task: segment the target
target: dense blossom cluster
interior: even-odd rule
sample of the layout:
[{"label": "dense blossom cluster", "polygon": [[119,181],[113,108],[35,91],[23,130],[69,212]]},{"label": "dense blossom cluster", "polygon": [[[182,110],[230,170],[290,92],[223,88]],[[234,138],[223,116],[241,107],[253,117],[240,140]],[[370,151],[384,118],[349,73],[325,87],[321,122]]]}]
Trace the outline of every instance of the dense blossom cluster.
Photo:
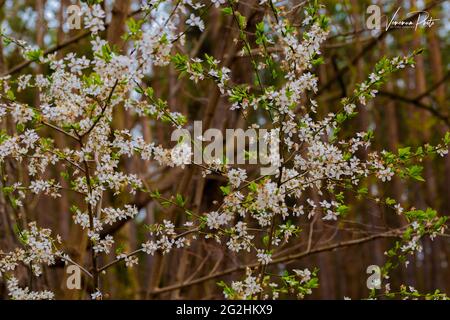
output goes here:
[{"label": "dense blossom cluster", "polygon": [[36,291],[30,291],[28,287],[23,288],[19,287],[19,281],[13,277],[8,280],[7,285],[10,297],[14,300],[50,300],[54,299],[54,293],[47,290],[38,292]]},{"label": "dense blossom cluster", "polygon": [[[87,232],[94,261],[100,255],[114,252],[115,236],[105,233],[109,225],[138,217],[139,209],[133,202],[116,207],[104,206],[102,199],[108,193],[115,195],[144,193],[165,204],[181,206],[189,215],[189,221],[183,226],[168,220],[149,226],[149,239],[132,252],[119,252],[112,263],[123,261],[128,268],[138,264],[138,253],[154,254],[158,251],[165,255],[175,248],[185,247],[200,236],[215,240],[233,253],[253,252],[257,267],[248,270],[244,280],[222,285],[226,297],[246,299],[257,298],[277,298],[284,294],[293,294],[301,299],[317,286],[317,271],[296,270],[281,275],[281,281],[271,278],[265,271],[265,267],[273,263],[273,251],[300,235],[301,229],[291,222],[293,218],[303,216],[307,219],[319,218],[331,222],[338,221],[349,209],[340,190],[345,186],[365,195],[362,182],[371,175],[383,182],[390,181],[395,174],[420,179],[420,171],[412,158],[437,153],[445,156],[449,140],[448,136],[440,144],[398,154],[372,151],[365,157],[359,156],[371,146],[372,132],[359,132],[349,138],[340,138],[338,134],[344,122],[357,114],[357,104],[364,107],[391,73],[414,64],[412,56],[381,59],[368,78],[356,88],[351,97],[343,98],[341,109],[322,118],[317,116],[318,102],[312,99],[305,103],[304,98],[318,91],[318,79],[312,72],[320,54],[320,47],[329,32],[326,16],[320,15],[318,6],[308,7],[301,28],[293,27],[274,5],[275,1],[261,1],[261,5],[268,8],[267,14],[257,27],[258,54],[251,54],[249,42],[243,30],[246,24],[245,17],[235,10],[233,1],[214,0],[209,4],[236,18],[244,55],[251,56],[258,88],[234,83],[230,69],[212,56],[188,57],[177,51],[173,44],[179,41],[183,46],[186,31],[193,27],[203,31],[206,26],[199,12],[205,12],[205,6],[185,0],[177,4],[168,0],[170,5],[162,6],[160,1],[151,1],[140,9],[155,22],[129,20],[127,38],[134,46],[127,54],[116,53],[100,35],[105,28],[105,13],[99,5],[83,7],[85,27],[91,30],[92,57],[80,56],[72,52],[63,57],[53,54],[45,55],[21,41],[15,41],[28,59],[50,66],[51,73],[47,75],[23,75],[14,80],[9,76],[1,79],[2,98],[0,116],[2,120],[11,117],[18,128],[15,134],[0,133],[0,164],[9,159],[26,165],[31,180],[17,181],[3,187],[3,192],[8,193],[14,206],[20,207],[27,198],[38,194],[58,198],[63,188],[58,182],[45,176],[49,169],[62,163],[69,167],[70,189],[82,197],[83,203],[74,204],[71,209],[73,222]],[[244,112],[263,111],[270,119],[281,146],[274,175],[250,179],[251,173],[218,159],[202,166],[203,175],[216,174],[225,177],[227,184],[223,186],[223,202],[212,212],[194,213],[185,208],[182,197],[165,198],[158,192],[147,187],[143,177],[125,170],[121,165],[121,159],[136,157],[143,161],[152,161],[160,166],[185,168],[192,153],[182,144],[172,149],[144,139],[141,132],[135,128],[113,128],[115,111],[121,106],[134,115],[167,122],[177,128],[186,127],[186,115],[173,111],[166,101],[156,97],[152,88],[146,85],[145,77],[157,66],[165,66],[172,62],[181,75],[186,74],[194,84],[210,80],[215,82],[222,95],[228,99],[230,109]],[[19,281],[11,275],[20,263],[30,267],[37,277],[41,272],[41,265],[52,265],[64,252],[57,249],[48,229],[40,229],[34,221],[18,232],[24,246],[0,256],[0,273],[8,278],[8,288],[12,299],[43,299],[55,297],[50,291],[36,292],[19,288]],[[435,236],[445,228],[445,221],[430,213],[427,218],[402,208],[400,204],[388,203],[400,213],[406,211],[412,227],[398,249],[403,255],[420,249],[420,239],[425,235]],[[39,92],[40,107],[35,107],[22,102],[13,94],[32,88]],[[264,85],[259,76],[260,70],[268,70],[284,80],[278,87]],[[59,147],[43,128],[56,130],[65,135],[70,142],[66,147]],[[91,298],[102,299],[101,289],[96,286]],[[311,191],[318,193],[318,199],[310,197]]]}]

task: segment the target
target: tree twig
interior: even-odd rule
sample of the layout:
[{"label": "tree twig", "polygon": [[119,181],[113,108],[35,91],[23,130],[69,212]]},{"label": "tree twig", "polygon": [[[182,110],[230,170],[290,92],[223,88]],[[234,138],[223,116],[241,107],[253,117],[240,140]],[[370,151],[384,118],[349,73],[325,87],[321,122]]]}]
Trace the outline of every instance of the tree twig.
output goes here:
[{"label": "tree twig", "polygon": [[[300,259],[310,255],[342,248],[356,245],[372,241],[381,238],[394,238],[399,236],[400,229],[396,229],[391,231],[378,234],[362,238],[340,242],[334,244],[323,246],[296,254],[291,254],[274,259],[267,265],[272,265]],[[254,268],[259,266],[259,262],[256,262],[227,269],[217,273],[198,278],[194,280],[167,286],[162,288],[156,289],[149,294],[159,294],[179,289],[208,281],[216,278],[221,277],[237,272],[244,271],[248,268]]]}]

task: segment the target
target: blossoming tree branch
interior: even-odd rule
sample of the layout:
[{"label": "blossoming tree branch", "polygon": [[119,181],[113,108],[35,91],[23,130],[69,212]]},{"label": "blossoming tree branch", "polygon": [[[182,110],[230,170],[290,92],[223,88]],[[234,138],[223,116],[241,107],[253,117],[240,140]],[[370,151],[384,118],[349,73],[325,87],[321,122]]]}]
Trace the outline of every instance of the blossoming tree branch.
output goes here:
[{"label": "blossoming tree branch", "polygon": [[[411,138],[404,144],[383,148],[375,141],[380,130],[367,114],[381,107],[378,94],[392,90],[392,80],[423,66],[424,51],[418,44],[403,54],[388,48],[372,62],[363,67],[359,58],[345,68],[357,70],[357,78],[347,79],[334,58],[321,55],[328,37],[337,33],[327,13],[328,8],[315,1],[164,0],[107,2],[91,0],[82,2],[77,13],[83,30],[67,30],[65,10],[68,4],[61,0],[56,47],[18,35],[9,28],[2,28],[3,52],[15,52],[16,67],[4,68],[0,83],[0,163],[1,217],[0,274],[5,293],[11,299],[203,298],[254,299],[304,298],[327,286],[332,254],[336,257],[347,249],[369,258],[355,273],[365,291],[358,298],[448,298],[440,287],[427,292],[415,289],[410,277],[395,277],[422,253],[423,247],[447,238],[447,217],[437,202],[427,201],[415,204],[404,189],[407,184],[412,191],[432,183],[427,176],[429,161],[445,163],[450,139],[448,127],[422,144]],[[341,94],[330,104],[324,71],[334,65]],[[260,148],[264,145],[273,170],[263,174]],[[234,136],[224,142],[226,129],[241,129],[241,143],[233,143]],[[367,266],[377,265],[378,276],[366,289]],[[424,119],[431,117],[422,98],[415,101]],[[202,121],[202,133],[194,133],[194,121]],[[246,135],[247,130],[264,130],[265,134]],[[393,185],[398,197],[383,192]],[[359,119],[366,119],[366,127],[358,130]],[[188,133],[171,139],[172,131]],[[384,45],[376,37],[371,47]],[[200,161],[194,161],[194,153],[200,153]],[[445,198],[445,190],[433,191]],[[385,221],[380,226],[373,216]],[[320,256],[329,261],[309,259]],[[251,152],[250,143],[259,146]],[[342,273],[350,265],[341,265]]]}]

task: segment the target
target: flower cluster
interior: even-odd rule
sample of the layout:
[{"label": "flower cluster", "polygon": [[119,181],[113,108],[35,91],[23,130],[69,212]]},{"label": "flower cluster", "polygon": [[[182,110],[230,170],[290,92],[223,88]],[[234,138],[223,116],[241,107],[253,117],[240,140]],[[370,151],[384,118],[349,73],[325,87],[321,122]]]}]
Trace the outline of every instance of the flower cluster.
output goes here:
[{"label": "flower cluster", "polygon": [[[99,277],[118,262],[130,268],[139,264],[139,254],[169,253],[173,250],[187,247],[196,239],[211,241],[235,257],[246,253],[253,261],[243,281],[232,281],[230,286],[221,281],[225,297],[242,299],[271,298],[292,295],[302,299],[318,286],[317,270],[297,269],[272,274],[266,270],[277,262],[282,248],[303,234],[298,221],[303,220],[337,225],[350,209],[346,203],[347,191],[368,198],[367,182],[378,179],[380,184],[390,182],[395,176],[423,181],[421,161],[425,156],[437,154],[443,156],[448,152],[449,134],[437,145],[378,152],[372,149],[373,132],[369,130],[344,137],[340,132],[345,122],[357,115],[359,107],[365,107],[392,73],[414,65],[414,54],[403,57],[384,58],[377,63],[368,79],[357,85],[351,96],[342,99],[340,109],[322,115],[318,100],[311,98],[318,90],[318,77],[313,73],[314,67],[321,63],[321,46],[330,31],[327,19],[315,2],[306,8],[302,25],[297,28],[269,1],[259,2],[267,10],[256,26],[254,49],[248,36],[246,17],[237,10],[234,1],[211,0],[210,7],[223,7],[219,14],[229,15],[239,35],[235,42],[241,55],[250,61],[252,83],[241,83],[227,63],[205,53],[200,57],[186,55],[186,34],[205,31],[202,3],[185,0],[165,6],[162,1],[151,1],[141,7],[144,18],[137,20],[130,18],[127,22],[128,32],[122,37],[133,47],[122,52],[102,38],[106,15],[101,6],[83,4],[84,23],[91,33],[89,54],[45,54],[22,41],[13,40],[27,60],[46,65],[49,74],[25,74],[13,79],[8,76],[0,79],[0,121],[12,121],[16,129],[0,131],[0,166],[12,161],[24,167],[26,174],[9,177],[2,182],[1,190],[13,208],[25,209],[24,202],[40,197],[61,198],[64,192],[70,193],[72,221],[87,235],[92,265],[86,268],[93,279],[91,299],[103,299]],[[170,149],[161,137],[155,138],[143,132],[157,121],[178,129],[191,130],[187,115],[153,88],[147,79],[169,64],[195,88],[201,88],[209,80],[229,112],[242,114],[245,119],[258,119],[250,127],[259,128],[262,122],[273,129],[260,139],[280,148],[264,158],[275,168],[271,175],[256,176],[251,168],[228,165],[227,159],[215,159],[199,166],[201,174],[192,181],[213,176],[219,181],[222,197],[205,210],[195,195],[192,203],[179,194],[165,197],[166,191],[153,190],[149,176],[161,177],[166,170],[174,170],[176,176],[183,170],[190,170],[190,178],[196,171],[189,140]],[[36,222],[20,223],[16,235],[22,245],[9,253],[0,252],[0,274],[8,279],[7,285],[11,299],[52,299],[55,295],[49,291],[36,292],[19,286],[19,280],[11,276],[22,263],[37,277],[42,274],[42,265],[53,265],[64,252],[56,247],[62,242],[51,238],[51,230],[38,227]],[[421,250],[421,240],[424,236],[435,237],[444,231],[446,219],[438,216],[435,210],[405,210],[396,201],[376,199],[406,218],[409,223],[395,247],[385,253],[387,257],[405,263],[407,255]],[[155,223],[147,226],[148,237],[133,250],[124,253],[111,230],[127,221],[140,218],[147,200],[158,200],[160,205]],[[14,94],[38,91],[39,105],[33,106]],[[390,262],[382,269],[385,279],[395,264]],[[69,183],[62,183],[54,178],[55,170]],[[210,185],[200,184],[199,190],[209,191]],[[53,133],[63,136],[63,142],[57,141]],[[133,125],[128,126],[127,117],[133,118]],[[416,296],[416,291],[410,290],[406,295]]]}]

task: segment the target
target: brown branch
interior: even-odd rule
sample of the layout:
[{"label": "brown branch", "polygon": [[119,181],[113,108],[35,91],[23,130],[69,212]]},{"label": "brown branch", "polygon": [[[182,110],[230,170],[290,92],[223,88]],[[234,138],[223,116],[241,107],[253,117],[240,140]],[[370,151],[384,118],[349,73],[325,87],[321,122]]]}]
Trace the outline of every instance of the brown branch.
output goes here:
[{"label": "brown branch", "polygon": [[105,112],[110,103],[114,92],[118,84],[118,80],[117,78],[112,87],[107,98],[102,107],[100,115],[96,118],[90,128],[84,133],[80,136],[80,140],[81,139],[84,137],[89,135],[89,134],[95,127],[104,115]]},{"label": "brown branch", "polygon": [[50,123],[45,121],[41,121],[41,124],[53,129],[75,140],[75,141],[79,141],[79,138],[75,136],[68,132],[67,132],[61,128]]},{"label": "brown branch", "polygon": [[[411,98],[394,93],[395,92],[383,91],[381,90],[379,93],[380,95],[388,97],[392,99],[412,104],[419,108],[427,111],[434,115],[437,118],[445,122],[447,126],[450,126],[449,117],[441,113],[437,110],[431,106],[428,105],[421,102],[420,99],[415,98]],[[419,95],[420,98],[423,95]]]},{"label": "brown branch", "polygon": [[[353,240],[339,242],[331,245],[323,246],[307,251],[295,254],[292,254],[277,258],[272,260],[268,265],[272,265],[303,258],[310,255],[356,245],[372,241],[381,238],[390,238],[399,236],[400,229],[396,229],[391,231]],[[216,278],[221,277],[237,272],[244,271],[248,268],[254,268],[259,266],[259,262],[256,262],[227,269],[223,271],[198,278],[194,280],[172,285],[157,289],[149,294],[159,294],[179,289],[208,281]]]},{"label": "brown branch", "polygon": [[[124,258],[117,258],[113,260],[105,265],[101,267],[97,270],[98,272],[99,273],[111,267],[116,264],[122,260],[124,260]],[[178,239],[180,238],[196,232],[200,230],[199,229],[197,226],[196,228],[189,230],[186,231],[180,234],[176,235],[173,239]],[[142,252],[143,250],[144,249],[140,248],[126,255],[126,257],[130,257],[135,255],[138,253]]]},{"label": "brown branch", "polygon": [[415,97],[415,100],[420,100],[435,90],[446,81],[447,81],[450,76],[450,71],[447,71],[446,75],[441,79],[428,88],[428,90],[427,90],[421,94]]}]

